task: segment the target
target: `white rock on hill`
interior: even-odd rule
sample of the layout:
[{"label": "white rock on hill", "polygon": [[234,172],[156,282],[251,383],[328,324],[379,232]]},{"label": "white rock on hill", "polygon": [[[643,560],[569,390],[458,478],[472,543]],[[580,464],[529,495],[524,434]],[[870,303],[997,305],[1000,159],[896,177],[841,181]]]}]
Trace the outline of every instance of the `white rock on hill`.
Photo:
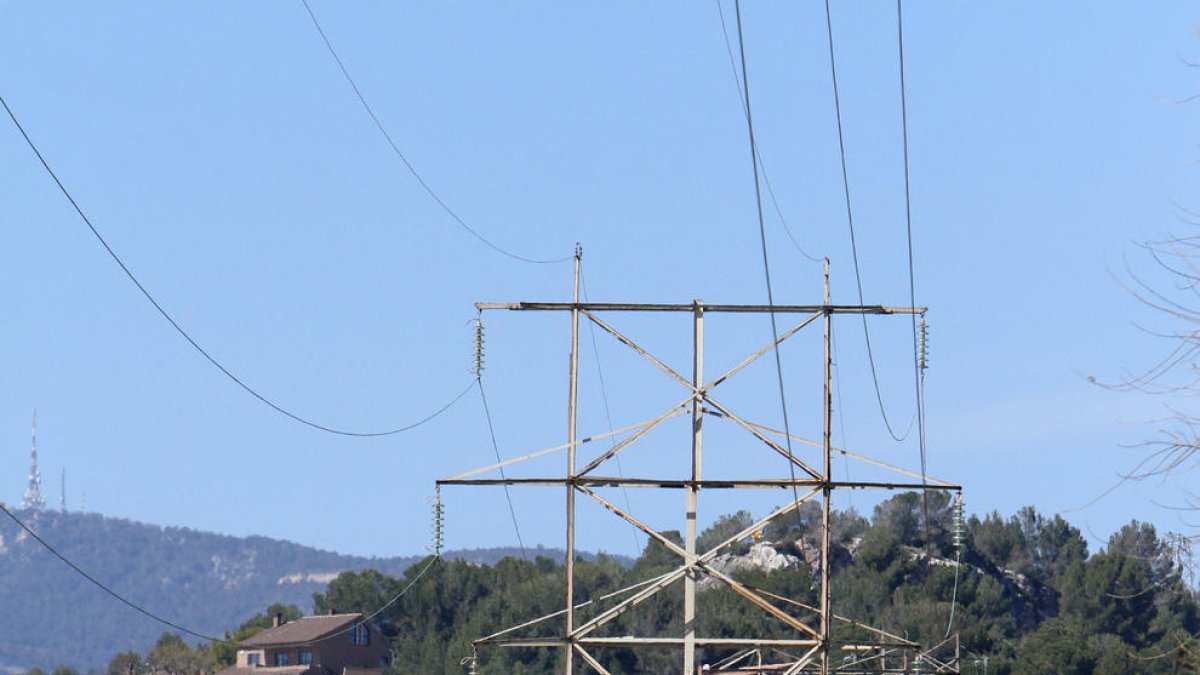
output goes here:
[{"label": "white rock on hill", "polygon": [[[759,542],[752,545],[747,553],[740,555],[729,553],[721,555],[713,559],[711,567],[726,575],[734,575],[738,573],[753,570],[773,571],[785,568],[794,568],[803,565],[802,560],[797,556],[781,553],[769,542]],[[704,577],[699,583],[699,588],[703,590],[716,587],[723,584],[712,577]]]}]

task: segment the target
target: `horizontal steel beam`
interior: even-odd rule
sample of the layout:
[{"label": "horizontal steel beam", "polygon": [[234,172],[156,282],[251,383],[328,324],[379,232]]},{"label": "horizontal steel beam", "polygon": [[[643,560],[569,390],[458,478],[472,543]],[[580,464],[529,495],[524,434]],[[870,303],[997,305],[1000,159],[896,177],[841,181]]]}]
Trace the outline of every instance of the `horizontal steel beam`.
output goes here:
[{"label": "horizontal steel beam", "polygon": [[[512,648],[543,647],[562,647],[571,643],[595,647],[647,646],[652,647],[682,647],[684,643],[683,638],[652,637],[646,638],[628,636],[624,637],[584,637],[573,640],[560,637],[528,638],[516,638],[488,641],[487,645]],[[818,645],[819,641],[811,639],[757,639],[717,638],[696,638],[695,643],[698,646],[747,647],[810,647]]]},{"label": "horizontal steel beam", "polygon": [[[681,647],[684,643],[683,638],[661,637],[642,637],[625,636],[621,637],[583,637],[572,640],[562,637],[511,638],[475,641],[479,644],[513,648],[530,647],[561,647],[569,643],[602,647],[642,646]],[[708,638],[698,637],[694,639],[698,646],[731,647],[812,647],[820,644],[820,640],[810,639],[764,639],[742,638]],[[894,644],[886,642],[860,644],[831,644],[831,649],[849,651],[865,651],[883,649],[912,649],[907,645]]]},{"label": "horizontal steel beam", "polygon": [[556,478],[494,478],[440,479],[435,482],[439,486],[462,485],[517,485],[562,487],[570,484],[588,487],[620,487],[681,488],[694,487],[700,489],[789,489],[793,487],[823,487],[827,484],[832,489],[873,489],[959,491],[963,488],[957,484],[939,483],[856,481],[823,481],[809,478],[787,479],[707,479],[695,481],[684,479],[628,478],[592,476],[581,476],[574,479]]},{"label": "horizontal steel beam", "polygon": [[[833,314],[926,314],[927,307],[911,307],[872,305],[772,305],[706,304],[702,306],[705,313],[808,313],[828,311]],[[626,303],[523,302],[500,303],[479,302],[475,305],[478,310],[560,311],[582,310],[593,312],[617,311],[630,312],[695,312],[695,304]]]},{"label": "horizontal steel beam", "polygon": [[[788,670],[795,665],[791,663],[783,663],[758,666],[747,666],[730,669],[704,670],[705,675],[758,675],[779,672],[784,673],[793,672],[806,675],[820,672],[818,664],[807,665],[797,672]],[[884,669],[848,669],[844,666],[839,666],[832,663],[829,672],[839,675],[884,675],[888,674],[905,675],[915,672],[910,665],[905,665],[893,667],[889,666]],[[927,671],[931,672],[957,672],[959,671]]]}]

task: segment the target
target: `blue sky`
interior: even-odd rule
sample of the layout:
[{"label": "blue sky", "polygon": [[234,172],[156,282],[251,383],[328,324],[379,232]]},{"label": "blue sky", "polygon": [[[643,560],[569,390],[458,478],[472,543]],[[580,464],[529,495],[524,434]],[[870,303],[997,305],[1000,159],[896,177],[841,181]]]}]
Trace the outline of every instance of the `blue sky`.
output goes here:
[{"label": "blue sky", "polygon": [[[6,3],[0,7],[0,90],[85,211],[153,293],[214,357],[278,404],[330,426],[371,430],[403,425],[439,407],[469,383],[476,300],[569,299],[570,265],[528,265],[500,256],[458,228],[416,184],[360,107],[299,3]],[[1200,153],[1196,106],[1172,103],[1200,89],[1191,61],[1200,59],[1194,3],[908,3],[905,19],[917,303],[931,307],[927,405],[930,473],[963,484],[969,512],[1011,511],[1031,503],[1047,514],[1083,506],[1135,462],[1162,403],[1089,385],[1150,363],[1166,345],[1134,326],[1169,327],[1120,288],[1124,266],[1155,276],[1132,243],[1183,230],[1172,204],[1193,206]],[[340,4],[314,0],[312,7],[383,122],[423,176],[471,225],[500,245],[533,257],[564,257],[580,241],[591,300],[766,302],[746,132],[715,3]],[[383,440],[334,437],[291,422],[239,390],[177,336],[107,257],[8,123],[0,137],[0,299],[3,309],[0,403],[0,500],[18,502],[25,483],[29,416],[36,405],[46,495],[57,505],[59,471],[66,466],[68,505],[119,517],[238,534],[261,534],[362,555],[419,554],[428,544],[433,480],[493,461],[483,410],[474,391],[434,423]],[[834,302],[855,301],[822,4],[748,2],[743,9],[755,126],[766,168],[792,231],[808,251],[831,257]],[[895,5],[835,2],[833,19],[865,299],[906,305],[907,285]],[[565,440],[566,317],[488,314],[486,386],[502,455],[511,458]],[[897,464],[918,466],[916,443],[890,441],[879,416],[858,323],[836,324],[839,400],[834,442]],[[683,395],[668,381],[598,334],[599,357],[616,426],[650,418]],[[1179,513],[1159,507],[1185,498],[1184,479],[1128,485],[1069,519],[1102,537],[1132,517],[1184,531]],[[514,538],[500,491],[459,487],[446,492],[449,546],[508,545]],[[871,323],[885,409],[903,427],[913,412],[908,321],[882,318]],[[782,350],[792,423],[798,434],[819,437],[819,341],[815,332]],[[820,269],[796,252],[770,208],[766,226],[777,302],[819,302]],[[529,488],[512,493],[526,543],[561,544],[562,494]],[[714,371],[770,339],[766,317],[709,320],[709,360]],[[667,476],[681,472],[687,424],[673,423],[629,451],[624,470]],[[681,368],[687,367],[687,319],[618,317],[613,322]],[[730,405],[763,424],[781,423],[772,367],[764,361],[731,386]],[[710,470],[782,471],[784,465],[735,433],[712,428]],[[581,511],[581,547],[631,553],[637,542],[626,526],[588,506]],[[581,434],[607,430],[589,334],[581,353]],[[682,495],[630,494],[631,506],[659,528],[682,527]],[[784,495],[703,495],[701,521],[741,507],[762,513]],[[838,503],[869,510],[872,496],[858,493]],[[557,460],[528,470],[562,471]]]}]

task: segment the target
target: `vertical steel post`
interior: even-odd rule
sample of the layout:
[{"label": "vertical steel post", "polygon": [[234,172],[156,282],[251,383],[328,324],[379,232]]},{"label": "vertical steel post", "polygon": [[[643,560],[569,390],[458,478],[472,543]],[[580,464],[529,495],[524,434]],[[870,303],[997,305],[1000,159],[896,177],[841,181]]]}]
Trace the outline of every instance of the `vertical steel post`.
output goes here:
[{"label": "vertical steel post", "polygon": [[565,675],[572,675],[574,671],[574,606],[575,509],[576,433],[577,415],[576,411],[578,387],[579,302],[582,249],[577,243],[574,257],[573,306],[571,310],[571,338],[569,376],[567,466],[566,505],[567,531],[566,535],[565,570],[566,601],[565,632],[567,639],[565,647]]},{"label": "vertical steel post", "polygon": [[826,257],[823,265],[824,291],[824,346],[823,438],[823,471],[822,532],[820,570],[820,587],[821,591],[820,612],[821,655],[820,666],[820,675],[827,675],[830,669],[831,611],[831,575],[829,564],[832,487],[831,462],[832,394],[831,379],[832,365],[829,262]]},{"label": "vertical steel post", "polygon": [[[702,398],[698,390],[703,386],[703,302],[697,299],[693,301],[693,366],[692,385],[697,390],[692,401],[692,446],[691,477],[686,489],[686,509],[685,538],[686,564],[690,566],[696,562],[698,482],[702,477],[702,431],[703,413]],[[684,626],[683,673],[690,675],[696,672],[695,658],[696,570],[690,569],[684,578]]]}]

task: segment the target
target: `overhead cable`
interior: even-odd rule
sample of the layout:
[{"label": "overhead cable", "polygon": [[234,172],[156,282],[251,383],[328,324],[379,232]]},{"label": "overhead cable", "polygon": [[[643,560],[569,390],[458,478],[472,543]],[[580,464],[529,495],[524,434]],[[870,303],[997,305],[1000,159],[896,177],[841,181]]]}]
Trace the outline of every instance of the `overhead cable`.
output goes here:
[{"label": "overhead cable", "polygon": [[127,606],[149,618],[173,629],[204,640],[215,642],[225,641],[224,639],[198,632],[166,619],[134,602],[114,590],[87,572],[60,552],[12,512],[7,506],[0,502],[0,509],[23,530],[52,554],[78,574],[104,592]]},{"label": "overhead cable", "polygon": [[[903,160],[905,207],[907,242],[910,306],[915,306],[915,272],[910,181],[910,172],[904,49],[902,0],[897,0],[899,75],[903,148]],[[918,331],[917,315],[913,312],[910,316],[912,325],[914,380],[917,415],[916,416],[922,475],[926,475],[926,443],[923,398],[923,382]]]},{"label": "overhead cable", "polygon": [[333,59],[364,109],[393,151],[416,181],[437,205],[463,229],[484,244],[500,254],[522,262],[537,264],[555,264],[571,260],[572,256],[548,259],[535,258],[522,255],[501,247],[472,227],[440,196],[417,170],[401,149],[374,110],[349,72],[344,62],[325,31],[307,0],[301,0],[316,29]]},{"label": "overhead cable", "polygon": [[435,563],[441,559],[439,555],[433,555],[411,580],[400,591],[384,604],[372,613],[355,622],[345,629],[331,635],[331,637],[347,634],[370,621],[382,613],[393,605],[408,593]]},{"label": "overhead cable", "polygon": [[[163,617],[134,602],[111,588],[83,569],[37,533],[8,508],[4,503],[0,501],[0,510],[18,525],[22,530],[75,572],[95,586],[118,601],[147,617],[163,625],[191,636],[215,643],[229,642],[233,639],[229,637],[222,638],[209,635],[186,627]],[[387,602],[379,608],[342,632],[348,632],[369,621],[393,605],[408,592],[426,573],[440,557],[432,555],[428,562],[409,583]]]},{"label": "overhead cable", "polygon": [[[841,437],[841,446],[848,449],[851,444],[847,437],[843,409],[843,403],[840,376],[840,359],[837,346],[837,333],[831,321],[830,326],[830,333],[833,362],[834,387],[837,405],[836,409]],[[842,454],[843,466],[847,481],[851,480],[850,469],[847,455]],[[848,490],[847,494],[848,506],[853,510],[853,490]]]},{"label": "overhead cable", "polygon": [[788,465],[790,473],[794,501],[798,503],[800,499],[795,481],[796,477],[791,440],[790,427],[779,344],[779,335],[776,314],[774,310],[773,290],[770,269],[759,175],[758,157],[753,127],[748,76],[744,45],[744,37],[740,7],[740,0],[735,0],[736,23],[741,67],[743,95],[754,179],[758,226],[759,231],[763,266],[767,290],[770,322],[773,337],[772,350],[774,356],[785,435],[787,453],[789,457]]},{"label": "overhead cable", "polygon": [[[811,261],[819,263],[824,259],[812,255],[801,245],[791,229],[783,212],[772,185],[760,151],[756,146],[755,151],[763,180],[772,203],[781,224],[790,241],[802,256]],[[732,74],[740,105],[745,116],[749,114],[742,93],[742,84],[739,76],[730,38],[727,28],[723,7],[720,0],[716,0],[717,7]]]},{"label": "overhead cable", "polygon": [[[915,272],[912,224],[906,91],[902,0],[897,0],[898,54],[903,148],[903,163],[910,306],[915,307]],[[922,485],[927,487],[927,455],[924,404],[924,379],[916,313],[910,314],[913,345],[914,387]],[[923,500],[926,546],[930,546],[929,537],[929,520],[928,489],[923,491]]]},{"label": "overhead cable", "polygon": [[29,147],[75,211],[112,259],[160,315],[203,357],[229,379],[255,398],[277,412],[297,422],[319,430],[338,435],[358,437],[372,437],[387,436],[411,430],[437,417],[451,407],[467,393],[473,385],[469,383],[462,391],[434,412],[416,421],[397,428],[381,431],[360,431],[340,429],[320,424],[287,409],[276,403],[252,387],[221,363],[194,339],[159,302],[133,273],[130,268],[99,231],[74,198],[33,141],[4,98],[0,95],[0,102]]},{"label": "overhead cable", "polygon": [[[845,208],[849,230],[853,265],[858,299],[860,305],[864,304],[864,296],[855,231],[843,127],[830,6],[830,1],[825,0],[825,9],[832,82],[844,192]],[[897,442],[903,441],[911,433],[913,421],[910,421],[909,428],[902,434],[897,434],[887,414],[883,401],[866,314],[861,317],[869,365],[878,406],[885,426],[890,436]]]},{"label": "overhead cable", "polygon": [[[475,382],[479,390],[490,438],[497,462],[501,478],[507,480],[501,457],[485,392],[480,373]],[[509,512],[523,560],[530,561],[525,547],[510,490],[508,485],[504,483],[503,488]]]}]

